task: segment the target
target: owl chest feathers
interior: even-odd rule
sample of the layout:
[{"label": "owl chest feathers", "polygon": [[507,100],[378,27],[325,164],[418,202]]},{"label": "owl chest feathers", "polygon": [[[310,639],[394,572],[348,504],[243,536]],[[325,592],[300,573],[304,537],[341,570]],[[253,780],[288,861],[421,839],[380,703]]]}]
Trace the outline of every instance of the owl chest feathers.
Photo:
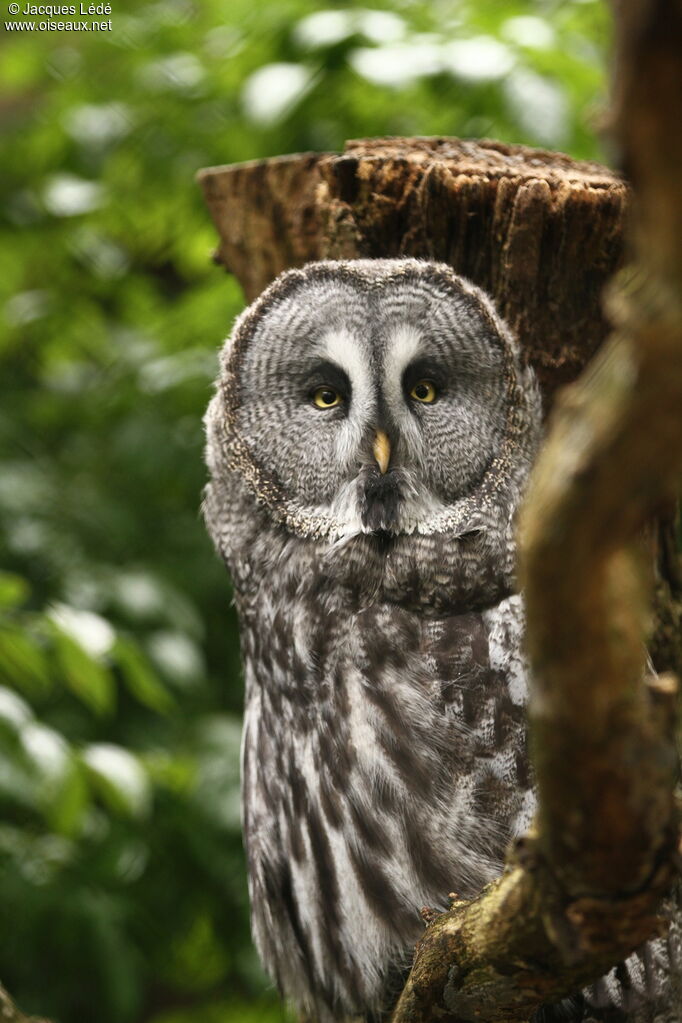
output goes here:
[{"label": "owl chest feathers", "polygon": [[[258,613],[245,616],[244,632],[247,702],[243,751],[244,825],[249,866],[254,934],[261,954],[286,994],[320,1012],[320,991],[327,1005],[359,1006],[382,1003],[392,974],[403,964],[421,930],[419,908],[424,905],[445,907],[449,891],[469,896],[497,874],[508,840],[526,826],[533,810],[523,715],[527,679],[521,649],[523,608],[517,595],[480,610],[429,619],[413,610],[380,601],[348,611],[347,599],[303,593],[292,599],[272,588],[256,602]],[[282,949],[297,949],[293,960]]]}]

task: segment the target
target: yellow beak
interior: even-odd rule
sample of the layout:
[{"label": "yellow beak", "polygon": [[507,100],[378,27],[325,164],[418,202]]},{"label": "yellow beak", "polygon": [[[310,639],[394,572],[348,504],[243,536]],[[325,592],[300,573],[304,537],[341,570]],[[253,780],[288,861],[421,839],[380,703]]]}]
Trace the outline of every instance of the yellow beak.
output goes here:
[{"label": "yellow beak", "polygon": [[389,465],[391,451],[389,438],[385,432],[378,430],[373,444],[373,453],[381,473],[385,474]]}]

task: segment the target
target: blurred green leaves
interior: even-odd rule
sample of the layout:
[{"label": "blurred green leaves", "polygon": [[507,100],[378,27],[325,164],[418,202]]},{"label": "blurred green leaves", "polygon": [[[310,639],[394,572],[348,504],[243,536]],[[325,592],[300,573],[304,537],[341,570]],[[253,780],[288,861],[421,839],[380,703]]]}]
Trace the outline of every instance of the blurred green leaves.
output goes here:
[{"label": "blurred green leaves", "polygon": [[239,826],[238,766],[241,695],[237,628],[226,573],[208,544],[198,513],[204,477],[201,421],[217,366],[216,352],[243,302],[238,285],[209,263],[216,238],[193,178],[199,167],[309,149],[340,149],[347,138],[393,134],[481,135],[564,148],[579,158],[599,156],[593,125],[603,101],[606,9],[598,0],[479,0],[325,3],[314,0],[162,0],[145,4],[116,0],[110,34],[5,33],[0,71],[3,191],[0,209],[0,778],[0,919],[8,922],[0,942],[0,976],[25,1009],[69,1023],[264,1023],[287,1018],[262,975],[249,940],[247,896]]},{"label": "blurred green leaves", "polygon": [[4,572],[0,572],[0,608],[4,609],[19,606],[24,603],[27,598],[30,591],[30,587],[24,578],[16,574]]},{"label": "blurred green leaves", "polygon": [[56,632],[55,637],[55,652],[59,673],[73,693],[94,712],[99,715],[109,714],[114,710],[115,690],[110,672],[93,657],[77,642],[67,634]]},{"label": "blurred green leaves", "polygon": [[144,657],[139,648],[131,639],[119,636],[114,649],[114,656],[121,669],[122,676],[132,696],[147,707],[160,713],[168,713],[175,705],[175,699],[169,690],[159,679],[148,659]]}]

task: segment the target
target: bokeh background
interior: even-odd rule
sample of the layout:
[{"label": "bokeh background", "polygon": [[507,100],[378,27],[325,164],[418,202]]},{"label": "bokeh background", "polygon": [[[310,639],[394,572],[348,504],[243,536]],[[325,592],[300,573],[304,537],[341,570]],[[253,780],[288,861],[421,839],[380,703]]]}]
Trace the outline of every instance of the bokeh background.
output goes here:
[{"label": "bokeh background", "polygon": [[346,138],[390,134],[485,136],[561,149],[581,158],[603,158],[596,136],[604,105],[610,27],[605,4],[592,0],[398,0],[361,5],[308,0],[112,0],[111,33],[13,32],[0,21],[1,217],[0,330],[0,978],[24,1009],[66,1023],[266,1023],[287,1019],[262,973],[249,940],[247,895],[239,829],[238,758],[242,692],[236,624],[227,575],[211,549],[198,514],[204,476],[201,421],[217,366],[217,349],[243,303],[239,286],[209,261],[216,237],[193,177],[200,167],[309,149],[340,150]]}]

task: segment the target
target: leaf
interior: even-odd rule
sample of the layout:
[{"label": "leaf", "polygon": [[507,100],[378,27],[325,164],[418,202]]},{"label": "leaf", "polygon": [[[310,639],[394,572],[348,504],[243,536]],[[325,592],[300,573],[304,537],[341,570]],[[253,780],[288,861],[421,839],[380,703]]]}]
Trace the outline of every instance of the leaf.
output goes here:
[{"label": "leaf", "polygon": [[71,637],[55,628],[54,635],[57,661],[65,682],[69,689],[96,714],[101,716],[111,714],[115,706],[115,684],[111,672],[93,658]]},{"label": "leaf", "polygon": [[52,830],[68,837],[74,836],[78,831],[88,804],[88,793],[81,765],[64,736],[40,722],[29,721],[24,723],[21,732],[22,747],[38,777],[38,792],[43,816]]},{"label": "leaf", "polygon": [[30,592],[30,587],[27,581],[21,576],[14,573],[0,572],[0,607],[17,607],[24,603]]},{"label": "leaf", "polygon": [[122,747],[107,743],[91,744],[82,752],[82,760],[88,771],[95,788],[103,799],[114,812],[136,817],[146,816],[149,809],[151,794],[151,788],[148,775],[137,757]]},{"label": "leaf", "polygon": [[25,723],[31,720],[33,716],[33,712],[27,703],[13,691],[4,686],[0,686],[0,721],[10,728],[11,733],[17,734]]},{"label": "leaf", "polygon": [[113,650],[113,655],[121,670],[123,680],[131,693],[138,701],[146,706],[163,714],[167,714],[175,705],[175,701],[153,670],[149,662],[132,640],[119,637]]},{"label": "leaf", "polygon": [[31,638],[30,634],[11,627],[0,629],[0,678],[14,684],[19,688],[32,694],[44,693],[51,688],[51,682],[47,659],[41,647]]},{"label": "leaf", "polygon": [[47,808],[46,814],[49,825],[55,832],[73,838],[80,830],[84,817],[89,805],[88,790],[85,777],[80,763],[73,757],[64,775],[62,783]]},{"label": "leaf", "polygon": [[189,756],[179,754],[175,748],[171,754],[158,751],[146,754],[144,760],[145,765],[154,784],[158,787],[163,787],[182,796],[191,793],[196,786],[197,766],[195,759]]},{"label": "leaf", "polygon": [[187,925],[187,929],[180,935],[167,963],[167,968],[174,984],[184,991],[198,991],[214,989],[226,973],[229,963],[224,947],[216,935],[213,920],[207,912],[199,911],[192,922]]}]

